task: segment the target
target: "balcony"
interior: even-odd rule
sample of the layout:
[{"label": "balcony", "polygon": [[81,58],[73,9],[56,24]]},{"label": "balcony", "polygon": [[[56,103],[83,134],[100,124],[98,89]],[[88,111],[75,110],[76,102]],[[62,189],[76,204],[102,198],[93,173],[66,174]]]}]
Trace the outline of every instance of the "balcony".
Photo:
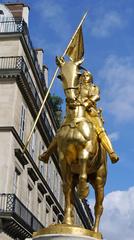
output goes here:
[{"label": "balcony", "polygon": [[[46,84],[45,80],[44,75],[42,72],[38,63],[37,56],[35,50],[34,50],[32,42],[30,38],[29,31],[27,25],[24,20],[21,19],[23,18],[6,18],[4,17],[0,19],[0,37],[4,36],[9,37],[11,37],[11,35],[16,36],[20,36],[20,39],[22,42],[23,47],[25,48],[27,53],[27,58],[29,55],[29,61],[31,64],[33,72],[37,81],[38,86],[42,96],[44,99],[44,90],[46,90]],[[46,105],[48,110],[49,110],[51,118],[53,122],[56,131],[59,126],[55,117],[55,115],[52,110],[52,106],[51,101],[48,101],[47,99]]]},{"label": "balcony", "polygon": [[37,58],[36,53],[33,47],[30,37],[27,25],[24,20],[23,20],[20,18],[6,18],[4,17],[0,19],[0,36],[5,35],[5,34],[11,36],[11,34],[22,34],[26,43],[28,49],[34,66],[36,70],[36,73],[44,89],[46,88],[45,79],[44,80],[44,75],[41,71],[40,66],[39,66]]},{"label": "balcony", "polygon": [[[20,88],[20,90],[26,99],[29,103],[31,107],[31,113],[35,112],[34,117],[35,118],[41,106],[41,102],[37,91],[35,86],[30,75],[26,64],[22,56],[17,56],[15,57],[0,57],[0,75],[3,77],[8,76],[12,77],[13,76],[17,77],[19,74],[21,77],[22,78],[17,79],[17,83]],[[51,141],[53,137],[53,133],[50,125],[45,112],[46,111],[42,111],[40,118],[40,123],[42,123],[42,128],[45,129],[46,134],[49,140],[49,142]]]},{"label": "balcony", "polygon": [[16,196],[15,194],[0,194],[0,220],[2,221],[3,231],[9,235],[10,237],[15,238],[24,239],[28,237],[31,237],[33,232],[38,230],[44,226],[38,221],[38,220],[24,205]]}]

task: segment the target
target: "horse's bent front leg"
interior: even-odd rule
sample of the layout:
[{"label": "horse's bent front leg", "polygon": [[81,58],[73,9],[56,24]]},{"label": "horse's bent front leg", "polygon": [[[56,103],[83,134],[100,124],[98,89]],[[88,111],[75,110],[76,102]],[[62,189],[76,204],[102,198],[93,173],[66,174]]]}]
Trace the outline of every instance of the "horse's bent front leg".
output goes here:
[{"label": "horse's bent front leg", "polygon": [[47,150],[48,151],[46,151],[42,154],[39,156],[39,160],[45,162],[43,163],[48,163],[49,157],[53,154],[51,153],[56,152],[57,148],[57,137],[55,136],[49,146]]}]

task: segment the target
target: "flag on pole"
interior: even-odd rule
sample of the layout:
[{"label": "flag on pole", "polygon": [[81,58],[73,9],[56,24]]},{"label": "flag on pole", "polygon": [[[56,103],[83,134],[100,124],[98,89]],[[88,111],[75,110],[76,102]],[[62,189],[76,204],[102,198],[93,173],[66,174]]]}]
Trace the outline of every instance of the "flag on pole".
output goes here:
[{"label": "flag on pole", "polygon": [[84,44],[83,40],[82,25],[78,30],[69,47],[66,53],[71,60],[73,61],[77,61],[81,60],[84,55]]}]

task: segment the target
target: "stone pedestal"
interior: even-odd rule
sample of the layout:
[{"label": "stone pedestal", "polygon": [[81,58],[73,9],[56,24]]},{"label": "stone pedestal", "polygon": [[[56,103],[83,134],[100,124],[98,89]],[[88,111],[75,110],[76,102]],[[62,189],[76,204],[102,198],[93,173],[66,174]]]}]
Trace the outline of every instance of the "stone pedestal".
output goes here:
[{"label": "stone pedestal", "polygon": [[32,239],[39,240],[98,240],[97,238],[86,236],[80,236],[76,235],[74,236],[67,234],[69,235],[65,234],[59,234],[61,235],[57,234],[46,234],[48,235],[44,235],[38,236]]},{"label": "stone pedestal", "polygon": [[54,224],[56,225],[51,225],[47,228],[44,228],[33,234],[33,240],[98,240],[102,239],[102,237],[101,233],[96,233],[92,231],[78,226],[62,224]]}]

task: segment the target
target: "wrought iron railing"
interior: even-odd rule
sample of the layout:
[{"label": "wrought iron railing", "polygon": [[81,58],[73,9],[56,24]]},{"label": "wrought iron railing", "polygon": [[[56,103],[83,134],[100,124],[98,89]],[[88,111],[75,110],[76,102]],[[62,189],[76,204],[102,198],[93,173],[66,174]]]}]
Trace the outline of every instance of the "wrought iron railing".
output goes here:
[{"label": "wrought iron railing", "polygon": [[15,194],[0,194],[0,215],[1,215],[5,213],[12,214],[16,214],[17,216],[18,217],[26,223],[24,224],[30,225],[28,226],[34,230],[32,231],[36,231],[43,227],[43,226],[38,220],[25,206],[16,196]]},{"label": "wrought iron railing", "polygon": [[28,47],[30,53],[36,70],[39,78],[45,88],[45,82],[44,75],[41,71],[40,66],[39,66],[37,58],[36,53],[33,47],[32,41],[31,41],[27,25],[25,21],[21,18],[7,18],[4,17],[0,18],[0,34],[7,33],[22,33],[24,37]]},{"label": "wrought iron railing", "polygon": [[[30,74],[28,70],[28,68],[25,62],[23,57],[22,56],[19,56],[15,57],[0,57],[0,71],[6,70],[15,71],[13,70],[18,70],[23,73],[25,77],[29,87],[31,91],[33,96],[36,103],[37,109],[39,110],[41,106],[41,102],[37,91],[35,86],[33,82]],[[48,134],[50,139],[52,139],[53,135],[53,133],[50,125],[46,115],[45,111],[42,111],[41,116],[41,118],[43,122],[47,129],[47,134]]]},{"label": "wrought iron railing", "polygon": [[15,18],[5,17],[1,17],[0,20],[0,32],[4,33],[6,32],[11,33],[18,32],[22,32],[23,26],[23,22],[22,18]]},{"label": "wrought iron railing", "polygon": [[0,57],[0,70],[8,70],[8,69],[12,70],[19,69],[21,70],[22,64],[22,57]]}]

